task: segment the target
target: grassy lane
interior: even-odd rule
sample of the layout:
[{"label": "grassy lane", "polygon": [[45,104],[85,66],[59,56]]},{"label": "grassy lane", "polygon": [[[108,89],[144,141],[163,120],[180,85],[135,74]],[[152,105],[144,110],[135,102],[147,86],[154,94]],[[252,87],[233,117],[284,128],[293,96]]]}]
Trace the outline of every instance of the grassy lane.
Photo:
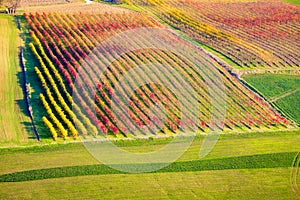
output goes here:
[{"label": "grassy lane", "polygon": [[24,142],[28,140],[28,134],[31,130],[30,125],[30,120],[26,114],[26,107],[25,103],[22,89],[21,85],[23,80],[22,79],[22,74],[21,69],[19,65],[18,58],[18,46],[19,42],[18,32],[12,16],[0,15],[0,85],[0,143],[12,143]]}]

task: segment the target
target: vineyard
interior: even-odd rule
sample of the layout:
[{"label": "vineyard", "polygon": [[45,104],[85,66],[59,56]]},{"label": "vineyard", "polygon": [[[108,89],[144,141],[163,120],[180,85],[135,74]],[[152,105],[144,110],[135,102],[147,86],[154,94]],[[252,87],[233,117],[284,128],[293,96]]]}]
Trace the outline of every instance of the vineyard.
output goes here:
[{"label": "vineyard", "polygon": [[186,199],[299,199],[300,189],[300,53],[300,0],[294,0],[0,0],[0,199]]},{"label": "vineyard", "polygon": [[[210,121],[212,111],[208,87],[206,82],[192,64],[171,52],[157,49],[140,49],[123,55],[111,65],[95,83],[88,72],[96,73],[97,67],[91,60],[88,65],[81,65],[95,47],[111,36],[126,30],[132,30],[144,27],[161,28],[161,24],[145,15],[140,13],[104,14],[71,14],[65,15],[54,13],[38,13],[34,14],[23,14],[31,28],[30,33],[33,42],[28,44],[39,63],[34,69],[44,90],[40,95],[40,99],[47,114],[41,119],[49,129],[54,139],[92,135],[96,136],[98,133],[128,136],[134,134],[157,134],[151,131],[156,127],[161,127],[161,119],[152,117],[156,115],[152,109],[153,105],[160,105],[166,110],[164,128],[160,130],[163,134],[180,132],[180,128],[184,126],[179,101],[175,94],[166,87],[162,85],[151,83],[136,89],[134,93],[130,93],[130,85],[122,85],[121,97],[115,94],[115,86],[126,72],[143,64],[157,62],[174,69],[188,82],[196,93],[196,99],[198,103],[199,116],[196,124],[198,131],[204,132],[214,125]],[[221,124],[225,130],[249,130],[259,128],[285,127],[289,126],[289,122],[275,111],[263,100],[244,86],[223,67],[222,63],[210,56],[207,52],[203,51],[201,65],[207,69],[217,71],[221,76],[227,94],[226,103],[228,107],[225,120]],[[172,85],[177,81],[179,77],[166,75],[166,68],[162,67],[158,69],[149,69],[156,76],[165,79]],[[106,47],[110,49],[107,55],[98,52],[95,59],[99,62],[106,62],[107,58],[120,52],[119,47]],[[112,97],[121,105],[120,97],[126,98],[129,107],[122,110],[122,105],[117,106],[117,112],[112,112]],[[147,74],[136,72],[133,77],[134,81],[147,78]],[[137,46],[144,46],[151,42],[140,37]],[[91,88],[95,85],[97,89],[90,97],[84,88]],[[172,43],[184,44],[184,40],[174,36]],[[75,79],[80,78],[83,85],[75,85]],[[74,95],[78,100],[72,104]],[[188,109],[188,113],[194,112],[192,109]],[[81,71],[80,77],[76,74]]]},{"label": "vineyard", "polygon": [[232,67],[239,69],[287,69],[299,69],[300,62],[299,57],[300,48],[299,41],[300,7],[277,0],[263,1],[224,1],[220,0],[210,1],[184,0],[179,1],[165,0],[151,0],[127,1],[125,3],[137,5],[155,14],[164,21],[175,28],[180,30],[202,44],[211,47],[233,63]]}]

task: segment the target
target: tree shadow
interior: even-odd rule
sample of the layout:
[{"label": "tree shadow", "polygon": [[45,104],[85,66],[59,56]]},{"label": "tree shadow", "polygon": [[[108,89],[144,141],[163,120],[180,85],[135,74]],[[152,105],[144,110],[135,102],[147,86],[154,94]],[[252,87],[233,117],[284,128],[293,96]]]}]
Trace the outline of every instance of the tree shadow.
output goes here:
[{"label": "tree shadow", "polygon": [[[47,133],[49,132],[42,121],[42,117],[45,115],[45,111],[41,103],[39,98],[39,94],[42,93],[42,87],[39,80],[34,71],[34,67],[39,65],[38,60],[34,56],[29,47],[29,43],[32,42],[29,32],[30,28],[25,19],[23,15],[16,15],[14,19],[17,27],[20,31],[19,36],[25,44],[19,46],[19,64],[22,70],[16,74],[19,86],[22,88],[23,94],[22,99],[16,101],[21,111],[32,120],[27,122],[23,122],[20,124],[24,127],[28,134],[28,139],[32,138],[39,139],[40,137],[45,138],[52,137]],[[30,114],[29,103],[32,108],[32,115]],[[26,83],[29,84],[26,91]],[[27,99],[27,92],[29,97]]]}]

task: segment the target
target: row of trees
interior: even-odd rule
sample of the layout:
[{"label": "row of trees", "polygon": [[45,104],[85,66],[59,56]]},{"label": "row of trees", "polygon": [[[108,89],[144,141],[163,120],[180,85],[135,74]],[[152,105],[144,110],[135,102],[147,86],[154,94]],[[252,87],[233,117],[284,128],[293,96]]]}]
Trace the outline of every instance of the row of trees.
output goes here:
[{"label": "row of trees", "polygon": [[[146,73],[135,72],[128,83],[123,86],[121,91],[116,94],[114,88],[122,76],[128,71],[146,63],[161,63],[166,66],[172,66],[195,90],[200,112],[199,120],[196,125],[203,131],[210,126],[209,122],[211,110],[209,92],[198,68],[171,52],[151,49],[139,50],[125,54],[118,60],[96,81],[89,74],[102,74],[99,70],[99,66],[104,66],[113,55],[119,55],[122,51],[122,47],[108,45],[99,47],[99,49],[94,51],[95,55],[84,67],[79,76],[75,73],[81,67],[80,62],[85,59],[97,44],[112,34],[116,34],[121,30],[133,29],[136,27],[155,26],[150,19],[142,15],[132,14],[136,21],[129,20],[131,24],[122,21],[130,16],[116,15],[59,15],[55,14],[29,15],[24,14],[33,30],[31,34],[34,43],[31,47],[41,65],[35,69],[45,89],[44,94],[40,96],[48,115],[43,120],[52,133],[54,139],[58,136],[64,137],[77,135],[73,128],[73,124],[76,120],[74,114],[78,115],[78,120],[86,125],[92,122],[104,133],[122,134],[135,133],[151,133],[153,127],[164,127],[163,131],[170,131],[175,132],[183,126],[180,103],[172,91],[160,84],[151,83],[140,87],[132,93],[135,81],[147,80],[150,76]],[[206,56],[198,62],[209,69],[215,69],[221,72],[226,89],[229,95],[227,100],[228,106],[227,119],[222,123],[230,129],[237,127],[248,128],[283,124],[283,120],[272,111],[268,105],[263,102],[248,90],[222,67]],[[171,85],[175,86],[178,76],[169,76],[164,67],[159,69],[151,68],[151,74],[163,78]],[[152,41],[138,35],[138,42],[128,37],[127,41],[138,46],[150,46]],[[72,88],[78,104],[80,108],[73,112],[69,110],[72,97],[69,101],[69,88]],[[165,113],[160,112],[161,116],[150,108],[159,104],[165,108]],[[166,42],[177,44],[183,40],[165,38]],[[73,86],[74,77],[80,80],[76,87]],[[95,133],[97,131],[81,130],[77,127],[79,132]],[[194,108],[187,108],[185,113],[192,114]],[[82,115],[89,117],[90,122],[84,122]],[[94,92],[89,95],[85,87]],[[62,127],[57,121],[52,114],[60,120]],[[161,124],[160,117],[164,117],[165,121]],[[114,113],[111,107],[115,102]],[[65,135],[64,128],[69,132]],[[188,120],[184,123],[194,123]],[[95,92],[93,86],[98,87]],[[116,99],[113,103],[112,98]],[[217,108],[215,112],[219,112]]]}]

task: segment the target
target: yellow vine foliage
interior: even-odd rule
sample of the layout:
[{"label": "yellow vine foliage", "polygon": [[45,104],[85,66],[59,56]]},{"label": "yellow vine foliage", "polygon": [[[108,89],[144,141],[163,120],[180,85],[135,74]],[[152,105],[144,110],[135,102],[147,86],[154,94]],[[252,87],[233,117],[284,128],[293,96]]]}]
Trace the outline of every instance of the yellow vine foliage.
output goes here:
[{"label": "yellow vine foliage", "polygon": [[66,138],[68,136],[68,132],[57,118],[52,111],[52,110],[47,101],[46,100],[45,96],[42,94],[40,94],[40,98],[44,107],[46,110],[46,111],[52,120],[59,130],[63,138]]},{"label": "yellow vine foliage", "polygon": [[[49,81],[52,88],[57,97],[59,102],[63,107],[66,112],[74,123],[76,122],[76,125],[81,134],[86,135],[90,132],[94,134],[98,132],[97,128],[90,122],[89,118],[88,118],[83,114],[78,105],[74,104],[72,105],[74,109],[77,114],[77,117],[67,104],[61,94],[51,74],[45,64],[42,58],[37,51],[33,43],[28,44],[31,48],[33,52],[39,61],[41,65],[42,69],[46,76],[48,81]],[[68,101],[72,103],[72,98],[65,87],[63,80],[56,68],[51,61],[47,56],[44,51],[42,46],[39,40],[33,32],[32,37],[33,39],[37,45],[40,51],[47,63],[56,76],[55,76],[58,81],[62,87],[65,94],[68,100]],[[42,73],[38,69],[37,67],[36,71],[41,80],[42,84],[45,89],[48,88],[44,77],[42,78],[41,79]],[[75,127],[70,125],[69,123],[70,131],[71,131],[73,136],[77,136]],[[82,122],[84,122],[87,126],[88,130],[85,127]],[[79,116],[80,120],[78,118]]]},{"label": "yellow vine foliage", "polygon": [[46,126],[49,128],[50,132],[51,133],[54,140],[57,140],[57,136],[58,136],[56,131],[55,128],[54,128],[52,123],[44,116],[43,118],[42,116],[42,119]]}]

